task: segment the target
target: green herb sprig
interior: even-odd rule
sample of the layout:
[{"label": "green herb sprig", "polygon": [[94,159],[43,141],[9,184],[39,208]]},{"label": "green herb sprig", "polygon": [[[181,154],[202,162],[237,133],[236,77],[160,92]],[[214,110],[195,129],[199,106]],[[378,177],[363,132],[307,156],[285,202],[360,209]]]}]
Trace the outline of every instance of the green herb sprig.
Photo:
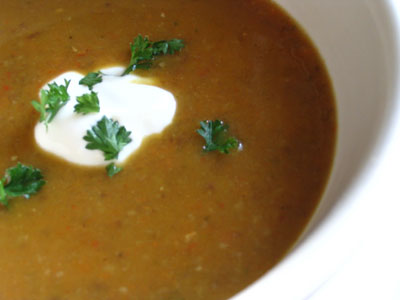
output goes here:
[{"label": "green herb sprig", "polygon": [[97,93],[96,93],[92,91],[90,94],[83,94],[83,95],[76,98],[78,103],[74,106],[74,111],[78,113],[84,114],[99,112],[100,110],[99,101]]},{"label": "green herb sprig", "polygon": [[19,163],[17,165],[6,170],[5,175],[0,181],[0,203],[7,207],[11,198],[22,196],[28,198],[32,195],[37,193],[46,182],[45,181],[40,170],[31,166],[27,166]]},{"label": "green herb sprig", "polygon": [[132,141],[130,137],[131,132],[126,130],[125,126],[120,126],[118,122],[103,116],[101,120],[94,126],[89,130],[87,130],[86,135],[82,138],[88,142],[86,149],[94,150],[96,149],[102,151],[106,160],[117,159],[120,151],[128,144]]},{"label": "green herb sprig", "polygon": [[216,150],[223,154],[227,154],[233,149],[237,149],[239,145],[239,141],[234,137],[227,137],[227,133],[229,128],[229,126],[220,120],[216,120],[212,121],[210,120],[200,121],[201,128],[196,131],[205,139],[205,144],[202,149],[206,152],[214,151]]},{"label": "green herb sprig", "polygon": [[89,73],[78,82],[80,83],[78,84],[87,86],[90,90],[92,90],[94,85],[95,85],[102,82],[103,80],[102,75],[103,75],[101,71],[96,71],[98,72],[91,72]]},{"label": "green herb sprig", "polygon": [[67,91],[70,81],[64,80],[65,85],[59,85],[55,82],[48,84],[48,90],[44,89],[40,90],[40,102],[36,101],[35,100],[31,102],[33,106],[40,114],[40,122],[44,122],[47,128],[48,125],[54,118],[60,109],[69,101],[70,97]]},{"label": "green herb sprig", "polygon": [[147,37],[143,37],[139,34],[130,45],[131,49],[131,56],[130,63],[122,75],[123,76],[128,74],[136,69],[149,69],[152,65],[152,60],[154,60],[156,56],[169,54],[171,55],[185,47],[183,40],[177,39],[167,40],[163,40],[155,42],[151,42]]},{"label": "green herb sprig", "polygon": [[107,175],[110,177],[112,177],[121,171],[122,171],[122,168],[115,165],[114,163],[111,163],[106,166]]}]

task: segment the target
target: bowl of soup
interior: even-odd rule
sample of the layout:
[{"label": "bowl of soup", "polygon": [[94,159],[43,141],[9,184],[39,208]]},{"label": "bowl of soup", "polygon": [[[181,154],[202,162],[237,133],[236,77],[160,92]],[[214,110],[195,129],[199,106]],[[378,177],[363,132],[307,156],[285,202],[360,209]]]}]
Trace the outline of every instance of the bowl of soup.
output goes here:
[{"label": "bowl of soup", "polygon": [[[358,226],[354,226],[357,209],[392,146],[399,109],[397,94],[397,8],[393,2],[339,1],[230,1],[132,0],[86,2],[70,0],[36,2],[6,0],[0,13],[1,30],[0,45],[0,121],[2,125],[2,141],[0,167],[0,243],[5,254],[0,259],[0,299],[152,299],[173,300],[208,299],[304,299],[327,280],[357,246]],[[122,152],[136,142],[131,153]],[[120,151],[126,160],[117,160]]]},{"label": "bowl of soup", "polygon": [[[363,254],[365,247],[370,247],[379,240],[387,242],[385,254],[375,247],[363,261],[375,262],[370,266],[373,273],[381,255],[386,256],[381,265],[397,266],[398,262],[390,248],[396,249],[396,243],[389,242],[382,232],[389,232],[396,217],[389,210],[397,210],[398,192],[395,173],[400,164],[397,154],[400,148],[399,139],[399,75],[398,71],[399,51],[399,9],[397,1],[333,1],[284,1],[278,2],[302,24],[318,48],[327,66],[334,88],[338,113],[338,135],[334,165],[328,186],[311,223],[291,253],[269,273],[235,299],[313,299],[314,293],[322,299],[318,292],[342,267]],[[336,287],[344,289],[336,294],[345,298],[351,296],[367,298],[378,296],[396,299],[393,293],[395,282],[391,283],[391,267],[384,267],[380,276],[361,275],[367,271],[361,267],[359,273],[351,269],[344,269],[361,279],[353,278],[345,285],[343,280],[351,278],[341,272],[342,279]],[[378,291],[379,287],[386,289],[385,296]],[[366,280],[367,276],[375,279]]]}]

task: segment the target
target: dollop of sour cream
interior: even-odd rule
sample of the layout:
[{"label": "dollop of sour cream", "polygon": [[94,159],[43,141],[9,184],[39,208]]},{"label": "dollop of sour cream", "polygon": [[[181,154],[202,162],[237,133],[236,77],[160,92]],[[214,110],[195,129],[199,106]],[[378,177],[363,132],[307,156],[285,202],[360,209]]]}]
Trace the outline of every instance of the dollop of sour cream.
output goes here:
[{"label": "dollop of sour cream", "polygon": [[[42,122],[35,125],[34,134],[37,144],[44,150],[75,164],[90,166],[102,166],[114,162],[121,164],[139,148],[144,138],[155,133],[159,133],[172,122],[176,109],[176,102],[174,97],[170,92],[152,85],[142,84],[149,81],[133,75],[118,76],[125,69],[117,67],[100,70],[103,74],[103,81],[95,85],[92,90],[98,94],[101,112],[84,115],[74,112],[74,106],[78,103],[75,98],[91,91],[86,87],[78,83],[85,75],[75,72],[65,72],[49,82],[55,82],[60,85],[64,83],[64,79],[71,81],[67,91],[71,98],[66,105],[62,107],[47,128]],[[83,140],[87,130],[91,129],[103,116],[107,117],[119,122],[120,126],[124,126],[131,133],[130,137],[132,141],[122,149],[117,159],[112,161],[105,161],[103,153],[99,150],[89,150],[85,148],[87,142]],[[46,84],[43,88],[48,88]]]}]

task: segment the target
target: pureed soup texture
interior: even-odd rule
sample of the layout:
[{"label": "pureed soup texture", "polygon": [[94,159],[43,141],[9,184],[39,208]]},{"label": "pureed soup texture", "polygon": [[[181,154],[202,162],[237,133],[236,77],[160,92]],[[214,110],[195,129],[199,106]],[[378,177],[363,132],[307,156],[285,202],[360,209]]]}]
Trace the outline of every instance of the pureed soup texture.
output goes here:
[{"label": "pureed soup texture", "polygon": [[[29,199],[14,197],[0,212],[0,243],[3,253],[0,257],[0,299],[14,300],[29,299],[158,299],[163,300],[226,299],[253,282],[278,262],[296,241],[316,207],[328,177],[334,152],[336,119],[333,95],[325,68],[313,46],[298,26],[274,4],[268,1],[226,0],[117,0],[84,1],[76,0],[41,1],[3,0],[0,12],[0,117],[1,127],[0,168],[1,176],[19,163],[39,169],[47,183]],[[124,165],[121,172],[110,178],[102,167],[86,167],[71,163],[40,149],[34,138],[34,129],[40,116],[31,104],[43,86],[64,72],[73,71],[84,74],[113,66],[128,66],[131,55],[129,45],[139,34],[152,40],[183,39],[185,47],[174,54],[156,57],[148,70],[138,69],[131,72],[172,93],[176,100],[176,112],[172,123],[160,133],[148,137]],[[196,132],[203,120],[221,120],[230,125],[228,135],[236,137],[240,143],[225,154],[218,151],[204,152],[205,139]],[[10,181],[9,173],[3,181],[3,185]]]}]

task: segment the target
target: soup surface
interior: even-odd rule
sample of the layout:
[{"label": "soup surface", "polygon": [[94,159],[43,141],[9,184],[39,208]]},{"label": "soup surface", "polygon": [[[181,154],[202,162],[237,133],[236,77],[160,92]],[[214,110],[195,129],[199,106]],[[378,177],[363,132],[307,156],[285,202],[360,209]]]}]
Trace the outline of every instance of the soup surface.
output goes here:
[{"label": "soup surface", "polygon": [[[294,22],[272,3],[265,1],[241,0],[107,0],[91,1],[69,0],[3,0],[0,12],[0,121],[1,127],[0,172],[19,162],[41,168],[47,183],[40,192],[28,200],[18,198],[0,212],[0,243],[3,253],[0,257],[0,299],[14,300],[113,299],[152,299],[156,300],[227,299],[262,275],[279,261],[300,235],[317,204],[329,175],[334,149],[336,120],[332,91],[324,66],[312,44]],[[158,86],[172,92],[177,99],[177,110],[173,123],[162,132],[149,138],[124,166],[124,170],[112,178],[107,177],[103,168],[86,168],[70,164],[40,150],[35,143],[32,131],[39,117],[30,102],[38,97],[39,89],[47,82],[61,73],[73,70],[84,73],[115,65],[127,65],[130,57],[129,44],[139,33],[153,40],[180,38],[185,40],[186,46],[179,54],[159,58],[150,70],[136,70],[135,74],[154,79]],[[230,132],[242,142],[243,150],[224,155],[216,152],[203,153],[204,140],[196,132],[200,121],[220,119],[230,124]]]}]

